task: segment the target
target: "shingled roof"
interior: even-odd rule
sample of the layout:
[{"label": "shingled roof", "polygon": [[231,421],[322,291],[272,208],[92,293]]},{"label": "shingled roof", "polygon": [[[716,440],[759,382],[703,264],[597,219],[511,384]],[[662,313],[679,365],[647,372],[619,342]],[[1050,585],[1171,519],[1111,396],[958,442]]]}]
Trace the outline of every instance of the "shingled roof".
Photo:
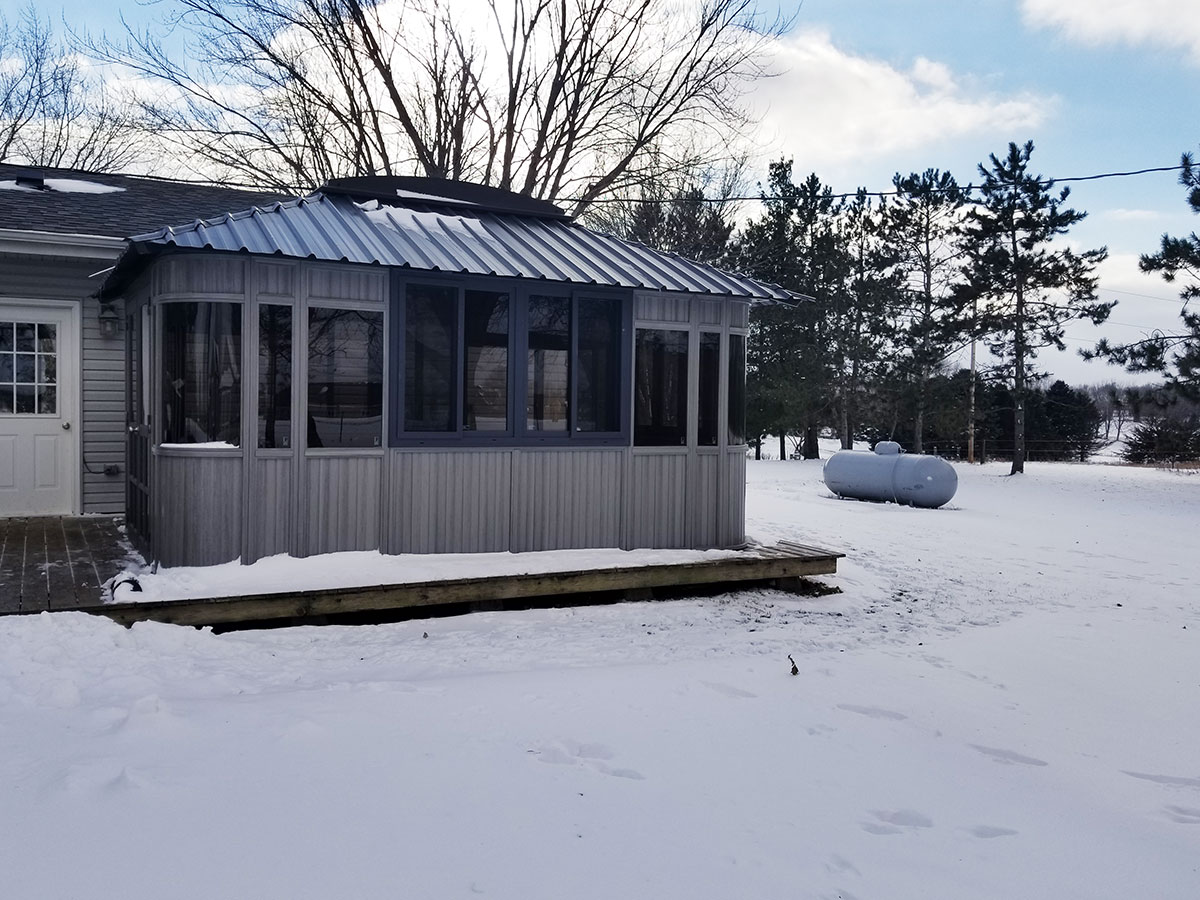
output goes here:
[{"label": "shingled roof", "polygon": [[0,229],[124,238],[168,225],[183,223],[289,199],[282,194],[138,176],[93,173],[69,169],[33,167],[0,163]]}]

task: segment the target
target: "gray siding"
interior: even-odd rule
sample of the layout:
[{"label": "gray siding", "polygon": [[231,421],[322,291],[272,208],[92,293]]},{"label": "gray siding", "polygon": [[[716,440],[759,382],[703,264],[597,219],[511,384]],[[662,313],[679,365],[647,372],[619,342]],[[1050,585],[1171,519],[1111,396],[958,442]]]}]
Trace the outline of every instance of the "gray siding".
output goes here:
[{"label": "gray siding", "polygon": [[243,462],[240,456],[194,451],[186,455],[166,455],[160,452],[155,461],[156,471],[154,501],[156,513],[153,529],[157,559],[165,566],[217,564],[237,559],[241,552],[242,520],[242,482]]},{"label": "gray siding", "polygon": [[688,524],[688,546],[699,547],[719,546],[719,516],[722,479],[719,469],[720,456],[716,451],[697,454],[688,469],[689,488],[687,492],[685,512]]},{"label": "gray siding", "polygon": [[630,547],[652,547],[679,548],[688,546],[688,532],[686,519],[688,454],[679,452],[635,451],[632,456],[631,489],[628,496]]},{"label": "gray siding", "polygon": [[512,453],[506,450],[437,451],[392,451],[389,502],[389,535],[386,550],[395,553],[475,552],[510,550],[510,518],[512,478]]},{"label": "gray siding", "polygon": [[353,550],[372,550],[380,548],[383,457],[324,456],[306,459],[305,488],[308,554]]},{"label": "gray siding", "polygon": [[[123,320],[116,338],[103,338],[99,331],[99,302],[87,296],[97,289],[99,280],[88,277],[107,265],[103,260],[91,259],[83,260],[43,256],[6,256],[0,259],[0,296],[9,299],[34,302],[41,300],[74,301],[81,303],[80,406],[82,417],[81,448],[82,485],[80,510],[85,513],[119,514],[124,511],[125,414],[124,363],[125,349]],[[105,466],[117,466],[117,474],[104,475]]]},{"label": "gray siding", "polygon": [[244,558],[248,563],[263,557],[292,551],[295,538],[294,519],[294,506],[293,460],[289,457],[276,458],[257,458],[253,464],[254,477],[250,502],[247,506],[248,531]]},{"label": "gray siding", "polygon": [[512,519],[511,549],[515,551],[597,547],[620,547],[624,540],[622,515],[626,451],[622,449],[557,450],[521,450],[513,452]]}]

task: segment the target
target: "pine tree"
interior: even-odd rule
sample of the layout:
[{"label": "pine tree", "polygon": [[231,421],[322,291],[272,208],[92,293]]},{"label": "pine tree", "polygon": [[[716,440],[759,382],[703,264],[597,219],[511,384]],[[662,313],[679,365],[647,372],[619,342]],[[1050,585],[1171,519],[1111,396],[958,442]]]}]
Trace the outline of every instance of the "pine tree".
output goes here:
[{"label": "pine tree", "polygon": [[899,364],[900,373],[911,382],[915,413],[912,448],[914,453],[924,453],[925,416],[929,408],[930,382],[949,355],[964,344],[971,323],[964,317],[962,304],[951,288],[957,279],[962,257],[961,228],[966,195],[950,173],[928,168],[922,173],[893,176],[896,198],[886,209],[885,236],[894,248],[906,285],[906,301],[898,344],[902,354]]},{"label": "pine tree", "polygon": [[[1160,250],[1157,254],[1143,255],[1138,263],[1144,272],[1160,272],[1165,281],[1174,282],[1181,274],[1187,281],[1180,293],[1184,305],[1180,312],[1183,327],[1172,333],[1156,333],[1140,341],[1115,346],[1104,340],[1100,341],[1094,350],[1083,352],[1085,358],[1103,357],[1122,365],[1132,372],[1163,372],[1168,385],[1177,392],[1192,399],[1200,399],[1200,313],[1188,309],[1188,303],[1200,296],[1200,236],[1193,232],[1185,237],[1162,236]],[[1180,182],[1187,190],[1187,200],[1194,213],[1200,213],[1200,167],[1188,153],[1182,155]]]},{"label": "pine tree", "polygon": [[[735,240],[730,259],[738,270],[759,279],[772,282],[816,299],[792,305],[763,305],[752,310],[748,365],[748,417],[761,433],[773,432],[780,436],[780,457],[787,458],[786,434],[802,434],[801,455],[807,459],[818,457],[817,430],[829,411],[832,376],[829,351],[827,308],[835,288],[844,282],[845,262],[834,221],[842,207],[814,174],[799,185],[793,184],[791,161],[781,161],[770,165],[763,215],[748,224]],[[755,410],[761,411],[763,418],[755,419]]]},{"label": "pine tree", "polygon": [[1030,140],[1023,147],[1011,142],[1005,159],[991,154],[989,166],[980,165],[982,202],[968,213],[964,234],[968,260],[959,298],[978,301],[977,330],[999,363],[993,368],[1011,384],[1014,440],[1011,474],[1023,473],[1025,458],[1025,396],[1038,350],[1051,346],[1063,351],[1064,324],[1082,318],[1098,324],[1105,320],[1114,304],[1097,301],[1094,267],[1107,256],[1106,248],[1076,252],[1053,243],[1087,215],[1064,206],[1070,189],[1053,194],[1054,183],[1030,172],[1029,165],[1034,146]]}]

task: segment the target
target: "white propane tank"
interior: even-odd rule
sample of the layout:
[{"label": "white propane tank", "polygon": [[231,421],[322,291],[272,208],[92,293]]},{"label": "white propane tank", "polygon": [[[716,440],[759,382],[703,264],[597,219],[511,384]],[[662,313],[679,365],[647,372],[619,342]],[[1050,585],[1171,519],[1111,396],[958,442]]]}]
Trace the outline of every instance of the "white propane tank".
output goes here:
[{"label": "white propane tank", "polygon": [[836,453],[825,462],[823,470],[825,484],[834,493],[843,498],[889,502],[925,508],[937,508],[951,500],[956,493],[958,481],[956,472],[952,465],[939,457],[917,454],[904,454],[898,442],[880,441],[872,452],[845,450]]}]

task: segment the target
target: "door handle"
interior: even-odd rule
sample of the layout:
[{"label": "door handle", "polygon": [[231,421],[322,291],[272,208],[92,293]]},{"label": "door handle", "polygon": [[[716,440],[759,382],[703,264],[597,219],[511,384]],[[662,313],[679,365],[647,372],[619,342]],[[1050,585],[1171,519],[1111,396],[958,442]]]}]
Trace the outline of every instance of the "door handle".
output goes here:
[{"label": "door handle", "polygon": [[62,425],[62,429],[68,431],[72,428],[70,422],[63,422]]}]

